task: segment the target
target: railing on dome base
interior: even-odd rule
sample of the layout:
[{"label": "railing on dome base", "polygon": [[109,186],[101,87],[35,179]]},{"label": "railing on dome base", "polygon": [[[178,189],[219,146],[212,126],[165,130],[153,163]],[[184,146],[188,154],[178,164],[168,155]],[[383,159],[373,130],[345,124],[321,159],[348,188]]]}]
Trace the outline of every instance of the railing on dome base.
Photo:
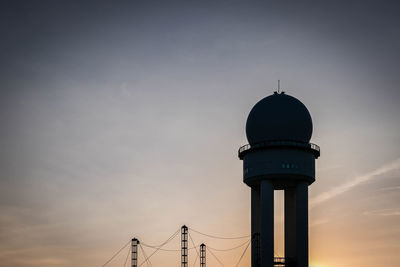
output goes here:
[{"label": "railing on dome base", "polygon": [[250,144],[245,145],[239,148],[238,155],[240,159],[243,159],[244,155],[251,151],[268,148],[280,147],[284,147],[295,148],[311,151],[316,157],[317,159],[320,155],[320,148],[318,145],[311,143],[306,143],[295,141],[266,141],[262,142],[250,145]]}]

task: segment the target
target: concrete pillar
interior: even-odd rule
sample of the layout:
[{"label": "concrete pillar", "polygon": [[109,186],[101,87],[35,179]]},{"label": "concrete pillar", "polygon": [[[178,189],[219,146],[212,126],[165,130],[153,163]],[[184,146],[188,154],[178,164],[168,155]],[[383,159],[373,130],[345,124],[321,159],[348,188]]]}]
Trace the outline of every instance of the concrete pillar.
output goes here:
[{"label": "concrete pillar", "polygon": [[271,182],[267,180],[262,180],[260,187],[260,200],[261,222],[261,267],[273,267],[274,255],[274,188]]},{"label": "concrete pillar", "polygon": [[297,263],[296,267],[308,267],[308,182],[301,182],[297,184],[296,189],[295,199],[296,197],[296,233]]},{"label": "concrete pillar", "polygon": [[284,234],[285,258],[289,258],[293,260],[296,258],[296,193],[296,188],[286,188],[284,191]]},{"label": "concrete pillar", "polygon": [[251,247],[251,266],[254,267],[259,267],[260,265],[260,225],[261,221],[260,210],[260,187],[256,186],[252,186],[254,187],[251,187],[251,236],[252,240]]}]

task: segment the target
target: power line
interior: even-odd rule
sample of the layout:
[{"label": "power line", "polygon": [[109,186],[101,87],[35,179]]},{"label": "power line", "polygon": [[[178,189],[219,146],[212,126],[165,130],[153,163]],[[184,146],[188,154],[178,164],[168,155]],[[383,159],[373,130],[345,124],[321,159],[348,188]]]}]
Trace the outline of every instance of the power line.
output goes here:
[{"label": "power line", "polygon": [[[193,247],[197,247],[196,246],[190,234],[190,232],[188,232],[189,237],[193,245]],[[194,267],[198,257],[200,257],[199,254],[199,253],[196,249],[196,252],[197,256],[193,265],[193,267]]]},{"label": "power line", "polygon": [[192,228],[188,228],[192,231],[202,235],[217,239],[241,239],[248,238],[251,236],[249,235],[245,236],[233,237],[223,237],[212,235],[206,234],[196,230]]},{"label": "power line", "polygon": [[[165,245],[168,240],[159,245],[150,245],[143,242],[140,242],[140,244],[144,245],[146,247],[155,248],[159,248]],[[173,235],[173,237],[175,237],[174,235],[178,233],[180,230],[179,228]]]},{"label": "power line", "polygon": [[120,249],[107,261],[101,266],[103,267],[105,266],[110,262],[124,249],[131,241],[129,241]]},{"label": "power line", "polygon": [[236,266],[237,267],[238,267],[239,264],[245,254],[245,253],[247,250],[251,242],[249,240],[248,243],[239,260]]},{"label": "power line", "polygon": [[[152,266],[150,259],[154,254],[160,250],[163,251],[169,251],[173,252],[180,251],[180,249],[166,249],[162,247],[168,243],[176,237],[180,230],[179,228],[174,234],[169,237],[166,241],[161,244],[157,246],[151,245],[146,244],[141,242],[140,247],[145,258],[144,262],[143,262],[138,266],[141,267],[145,262],[148,266]],[[238,245],[234,247],[225,249],[213,248],[208,246],[206,247],[214,258],[218,261],[221,266],[225,266],[223,264],[216,256],[211,250],[218,251],[228,251],[236,249],[241,247],[247,244],[247,245],[238,263],[239,264],[243,257],[249,246],[250,242],[248,239],[247,241]],[[217,236],[204,233],[191,228],[188,228],[192,231],[205,236],[217,239],[240,239],[247,238],[250,236],[227,237]],[[125,245],[118,250],[109,260],[105,262],[102,266],[103,267],[110,263],[121,251],[127,247],[130,242],[129,240]],[[188,234],[190,239],[192,243],[193,247],[187,249],[189,250],[196,249],[196,252],[197,256],[195,260],[194,265],[197,261],[197,258],[199,258],[199,253],[197,249],[200,246],[196,246],[192,237],[189,232]],[[154,249],[156,249],[152,252],[148,258],[145,252],[143,246]],[[124,267],[126,266],[130,252],[130,248],[129,250],[124,263]]]},{"label": "power line", "polygon": [[223,263],[220,261],[212,251],[213,250],[208,249],[207,245],[206,248],[211,254],[219,263],[220,265],[224,267]]},{"label": "power line", "polygon": [[139,265],[139,267],[141,266],[151,258],[155,253],[159,251],[162,247],[163,246],[172,240],[180,231],[180,229],[179,229],[171,236],[163,243],[147,258],[144,262]]},{"label": "power line", "polygon": [[250,240],[246,240],[245,242],[239,245],[232,248],[226,249],[219,249],[213,248],[209,246],[208,247],[208,248],[213,250],[216,251],[228,251],[236,249],[243,246],[247,244],[247,242],[251,241]]},{"label": "power line", "polygon": [[152,265],[145,252],[141,244],[139,243],[140,248],[145,258],[145,262],[147,262],[147,266],[150,266],[148,265],[152,266]]},{"label": "power line", "polygon": [[[143,243],[141,243],[143,246],[154,249],[159,249],[161,251],[167,251],[172,252],[181,251],[181,249],[165,249],[161,248],[158,246],[154,246]],[[189,250],[194,249],[200,246],[195,246],[197,247],[191,247],[187,249]]]},{"label": "power line", "polygon": [[124,267],[125,267],[128,260],[129,256],[131,252],[131,248],[129,246],[128,253],[125,260]]},{"label": "power line", "polygon": [[[197,247],[196,246],[189,232],[188,234],[190,239],[193,245],[193,247]],[[196,250],[197,255],[199,256],[199,252]]]},{"label": "power line", "polygon": [[195,265],[199,256],[197,255],[193,264],[193,267],[195,267]]}]

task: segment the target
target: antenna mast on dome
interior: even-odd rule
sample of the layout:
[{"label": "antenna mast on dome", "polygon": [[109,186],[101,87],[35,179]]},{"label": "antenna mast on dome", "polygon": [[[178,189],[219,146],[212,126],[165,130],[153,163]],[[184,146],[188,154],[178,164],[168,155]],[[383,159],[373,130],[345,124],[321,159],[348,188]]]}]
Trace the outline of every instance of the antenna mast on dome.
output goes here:
[{"label": "antenna mast on dome", "polygon": [[278,78],[278,90],[277,91],[279,95],[280,92],[280,80]]},{"label": "antenna mast on dome", "polygon": [[280,90],[280,81],[278,78],[278,87],[277,91],[274,92],[274,94],[285,94],[285,92]]}]

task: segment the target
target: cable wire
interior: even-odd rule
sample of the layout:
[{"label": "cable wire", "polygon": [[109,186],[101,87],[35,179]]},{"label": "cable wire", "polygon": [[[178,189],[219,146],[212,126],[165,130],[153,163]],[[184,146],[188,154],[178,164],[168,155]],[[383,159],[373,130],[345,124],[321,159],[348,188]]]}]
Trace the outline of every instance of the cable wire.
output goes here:
[{"label": "cable wire", "polygon": [[197,263],[198,256],[196,256],[193,266],[194,267],[195,267],[196,261]]},{"label": "cable wire", "polygon": [[[181,251],[181,249],[165,249],[161,248],[158,246],[154,246],[148,245],[144,243],[141,243],[143,246],[154,249],[159,249],[161,251],[169,251],[173,252],[177,251]],[[187,249],[190,250],[191,250],[200,246],[195,246],[197,247],[191,247]]]},{"label": "cable wire", "polygon": [[131,254],[131,247],[129,247],[128,252],[128,253],[125,260],[124,267],[125,267],[130,254]]},{"label": "cable wire", "polygon": [[[196,246],[189,232],[188,233],[189,237],[193,245],[193,247],[197,247]],[[196,249],[197,256],[199,256],[199,253]]]},{"label": "cable wire", "polygon": [[237,267],[238,267],[239,264],[246,252],[251,242],[249,241],[247,245],[240,258],[236,266]]},{"label": "cable wire", "polygon": [[[150,245],[143,242],[140,242],[140,244],[146,247],[153,248],[155,248],[156,249],[161,247],[164,246],[166,241],[161,244],[159,245]],[[174,235],[178,233],[180,230],[179,228],[173,235],[173,237],[175,237]]]},{"label": "cable wire", "polygon": [[[193,245],[193,247],[197,247],[196,246],[190,234],[190,232],[188,232],[189,237]],[[197,250],[196,248],[196,250],[197,256],[194,263],[193,267],[194,267],[198,257],[199,258],[200,258],[199,253]]]},{"label": "cable wire", "polygon": [[141,266],[151,258],[155,253],[159,251],[162,247],[163,246],[172,240],[180,231],[180,229],[179,229],[171,236],[163,243],[147,258],[144,262],[139,265],[139,267]]},{"label": "cable wire", "polygon": [[195,232],[202,235],[217,239],[242,239],[250,237],[250,235],[245,236],[233,237],[223,237],[212,235],[206,234],[196,230],[192,228],[188,228],[191,230],[194,232]]},{"label": "cable wire", "polygon": [[208,249],[207,245],[206,248],[213,256],[219,263],[220,265],[224,267],[223,263],[219,260],[213,252],[209,249]]},{"label": "cable wire", "polygon": [[140,248],[145,258],[145,262],[147,263],[147,266],[151,266],[152,267],[152,265],[145,252],[141,244],[139,243]]},{"label": "cable wire", "polygon": [[129,241],[119,250],[107,261],[101,266],[103,267],[105,266],[110,262],[124,249],[131,241]]},{"label": "cable wire", "polygon": [[210,250],[211,249],[215,251],[228,251],[236,249],[241,247],[247,244],[247,242],[251,241],[249,240],[247,240],[243,243],[242,243],[239,245],[232,248],[226,249],[219,249],[213,248],[208,246]]}]

